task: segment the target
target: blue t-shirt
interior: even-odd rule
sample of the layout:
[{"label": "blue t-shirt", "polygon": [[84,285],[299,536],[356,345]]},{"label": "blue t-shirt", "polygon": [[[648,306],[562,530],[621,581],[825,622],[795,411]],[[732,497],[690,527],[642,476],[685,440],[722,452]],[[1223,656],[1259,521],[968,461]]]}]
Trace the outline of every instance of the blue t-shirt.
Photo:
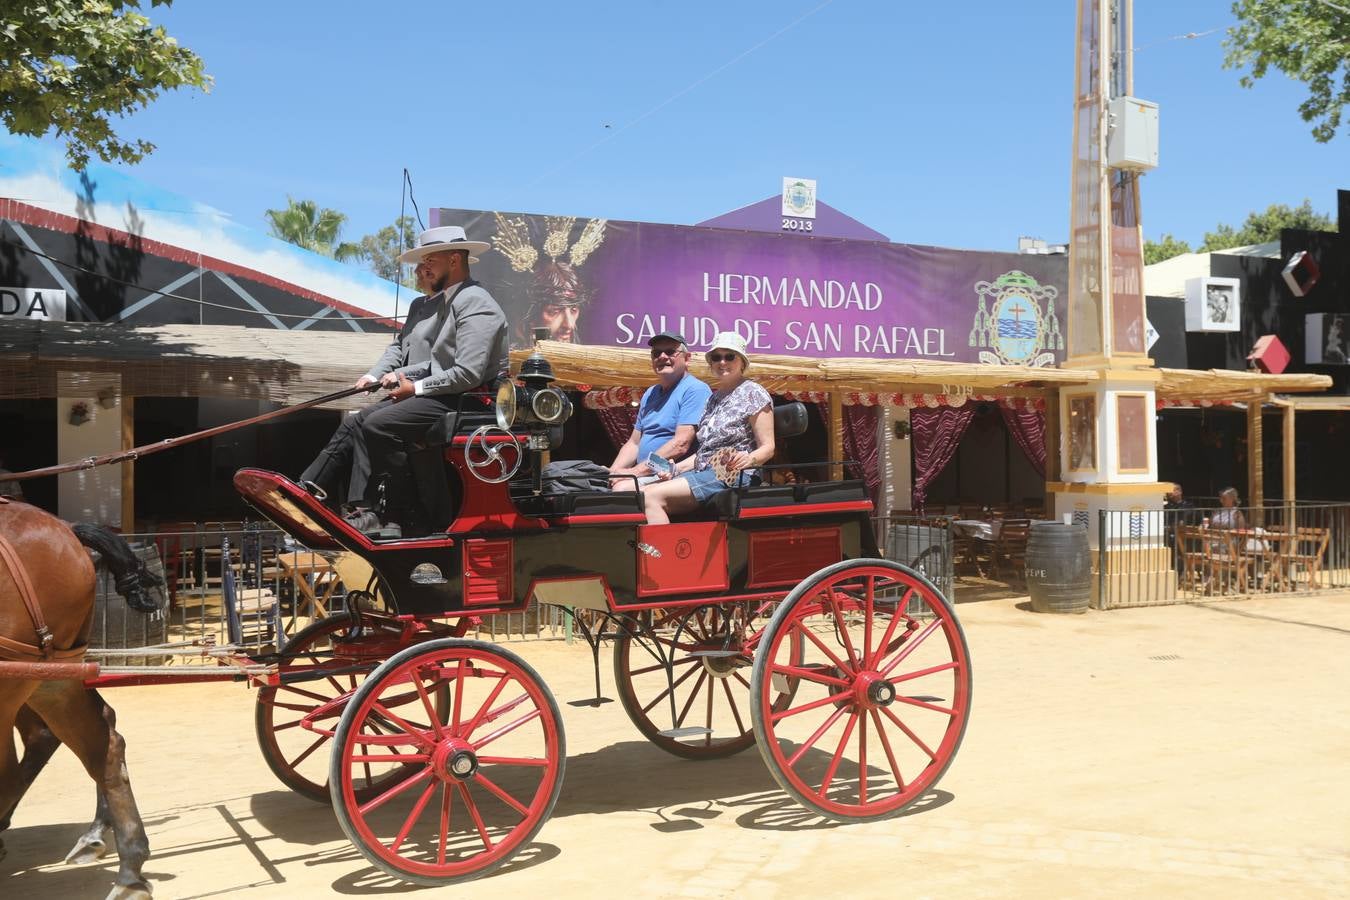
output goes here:
[{"label": "blue t-shirt", "polygon": [[637,463],[644,463],[649,455],[667,443],[675,434],[677,427],[681,425],[697,426],[712,390],[693,375],[687,374],[668,391],[658,383],[645,392],[640,403],[635,429],[641,433]]}]

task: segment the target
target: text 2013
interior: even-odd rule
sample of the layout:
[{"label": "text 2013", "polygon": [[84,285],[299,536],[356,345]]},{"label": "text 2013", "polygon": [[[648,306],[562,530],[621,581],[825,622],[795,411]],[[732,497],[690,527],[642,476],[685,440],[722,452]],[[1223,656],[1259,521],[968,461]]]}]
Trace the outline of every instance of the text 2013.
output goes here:
[{"label": "text 2013", "polygon": [[782,230],[802,231],[809,232],[813,231],[813,221],[809,220],[803,220],[784,217],[782,220]]}]

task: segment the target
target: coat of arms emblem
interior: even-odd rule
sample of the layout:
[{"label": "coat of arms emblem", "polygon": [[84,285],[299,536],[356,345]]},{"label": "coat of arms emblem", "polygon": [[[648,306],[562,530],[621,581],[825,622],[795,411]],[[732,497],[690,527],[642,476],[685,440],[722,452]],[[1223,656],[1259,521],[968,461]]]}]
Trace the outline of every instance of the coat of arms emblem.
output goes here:
[{"label": "coat of arms emblem", "polygon": [[1015,270],[1000,276],[992,282],[981,281],[974,286],[980,302],[968,344],[973,348],[990,348],[979,352],[980,363],[1037,366],[1054,365],[1053,350],[1063,350],[1064,343],[1054,305],[1059,290],[1053,286],[1039,284],[1033,277]]}]

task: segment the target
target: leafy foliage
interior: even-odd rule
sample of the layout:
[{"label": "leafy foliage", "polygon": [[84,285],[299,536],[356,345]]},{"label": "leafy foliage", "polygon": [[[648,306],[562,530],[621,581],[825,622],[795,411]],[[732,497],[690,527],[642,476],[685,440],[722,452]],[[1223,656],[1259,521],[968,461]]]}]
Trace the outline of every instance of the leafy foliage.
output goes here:
[{"label": "leafy foliage", "polygon": [[1327,231],[1336,231],[1336,225],[1329,216],[1314,211],[1309,200],[1305,199],[1299,207],[1293,207],[1283,204],[1272,204],[1263,212],[1253,212],[1248,215],[1240,228],[1219,224],[1214,231],[1206,233],[1199,251],[1207,252],[1280,240],[1281,230],[1285,228]]},{"label": "leafy foliage", "polygon": [[1303,119],[1314,124],[1312,135],[1316,141],[1325,143],[1332,139],[1341,125],[1342,110],[1350,101],[1350,4],[1341,0],[1237,0],[1231,8],[1239,24],[1229,29],[1225,43],[1226,53],[1224,67],[1235,69],[1250,68],[1250,72],[1241,76],[1240,84],[1250,88],[1273,67],[1308,87],[1309,96],[1298,108]]},{"label": "leafy foliage", "polygon": [[380,277],[390,281],[401,281],[405,286],[414,287],[415,283],[411,276],[404,278],[398,257],[403,251],[414,247],[417,232],[415,219],[403,215],[394,224],[382,228],[374,234],[364,236],[360,242],[362,255],[369,263],[371,270]]},{"label": "leafy foliage", "polygon": [[[92,153],[106,162],[136,163],[154,150],[154,145],[142,139],[123,139],[113,128],[110,117],[125,117],[147,106],[163,92],[187,86],[209,91],[212,81],[200,58],[140,13],[141,0],[46,0],[42,2],[6,2],[0,16],[0,120],[11,133],[40,137],[54,130],[64,140],[69,164],[76,170],[84,170]],[[169,5],[173,0],[152,0],[152,6]]]},{"label": "leafy foliage", "polygon": [[342,229],[347,219],[346,215],[335,210],[327,208],[319,209],[315,200],[297,200],[288,196],[286,209],[269,209],[265,211],[271,235],[280,239],[339,261],[347,261],[362,258],[364,254],[360,245],[340,240]]},{"label": "leafy foliage", "polygon": [[1189,253],[1192,249],[1188,242],[1173,237],[1170,233],[1166,233],[1158,243],[1147,239],[1144,244],[1144,261],[1147,266],[1185,253]]}]

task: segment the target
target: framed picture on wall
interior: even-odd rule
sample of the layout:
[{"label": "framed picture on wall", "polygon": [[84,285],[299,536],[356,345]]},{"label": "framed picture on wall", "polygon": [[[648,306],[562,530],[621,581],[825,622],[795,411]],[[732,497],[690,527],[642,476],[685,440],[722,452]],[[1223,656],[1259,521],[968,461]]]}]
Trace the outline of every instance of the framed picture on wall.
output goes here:
[{"label": "framed picture on wall", "polygon": [[1316,365],[1350,365],[1350,314],[1332,313],[1312,313],[1305,316],[1305,363]]},{"label": "framed picture on wall", "polygon": [[1186,283],[1186,330],[1194,332],[1237,332],[1240,326],[1240,280],[1235,278],[1206,276],[1188,279]]},{"label": "framed picture on wall", "polygon": [[1068,451],[1068,470],[1091,472],[1097,470],[1096,423],[1096,397],[1092,394],[1069,395],[1067,402],[1067,410],[1069,418]]}]

